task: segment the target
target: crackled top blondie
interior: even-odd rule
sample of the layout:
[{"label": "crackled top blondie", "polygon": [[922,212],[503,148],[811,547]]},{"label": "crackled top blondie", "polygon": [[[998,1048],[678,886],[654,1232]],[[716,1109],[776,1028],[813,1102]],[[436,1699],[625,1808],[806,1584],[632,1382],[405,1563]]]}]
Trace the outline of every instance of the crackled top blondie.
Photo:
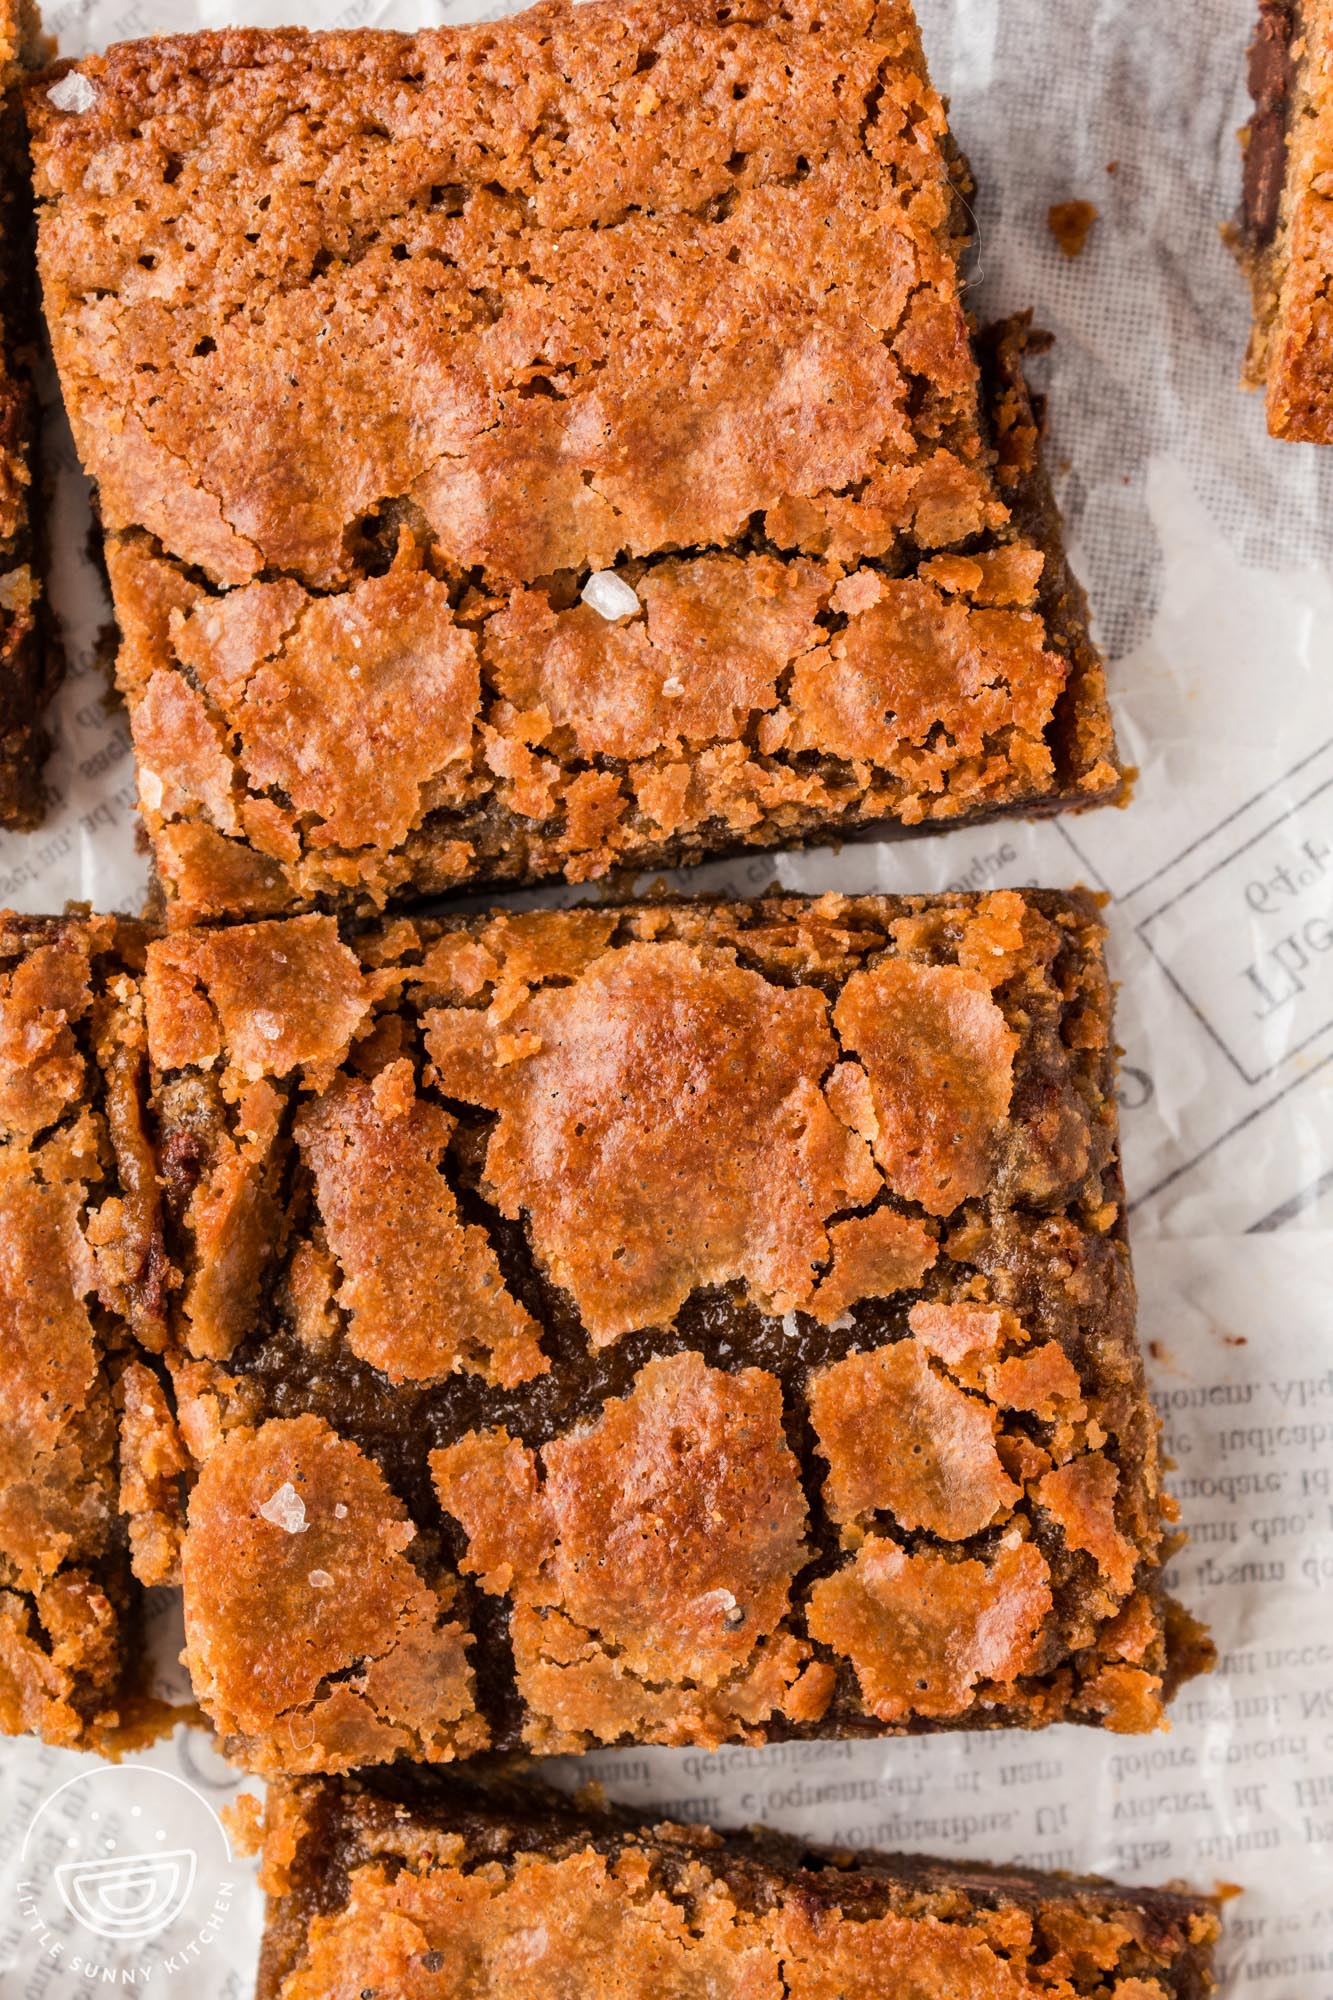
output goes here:
[{"label": "crackled top blondie", "polygon": [[1261,0],[1258,25],[1249,54],[1249,82],[1255,110],[1242,136],[1245,156],[1242,211],[1236,234],[1237,248],[1251,277],[1256,323],[1246,364],[1246,378],[1252,387],[1266,387],[1268,427],[1272,435],[1296,441],[1333,443],[1333,116],[1333,9],[1328,0]]},{"label": "crackled top blondie", "polygon": [[653,2000],[707,1994],[711,2000],[963,2000],[1200,2000],[1214,1991],[1212,1957],[1220,1926],[1214,1900],[1177,1889],[1130,1889],[1106,1881],[870,1852],[836,1853],[771,1833],[721,1834],[698,1826],[652,1825],[505,1781],[486,1789],[407,1774],[368,1782],[322,1779],[276,1785],[270,1790],[262,1872],[269,1897],[258,2000],[325,2000],[330,1993],[403,1996],[403,2000],[540,2000],[557,1991],[596,2000]]},{"label": "crackled top blondie", "polygon": [[81,456],[97,482],[146,817],[170,921],[374,905],[459,884],[598,876],[721,850],[1119,796],[1103,678],[1037,458],[1037,428],[1022,380],[1020,322],[976,352],[961,299],[965,183],[906,0],[804,0],[792,9],[708,0],[557,2],[500,22],[414,34],[230,31],[120,45],[31,92],[43,283],[59,370]]},{"label": "crackled top blondie", "polygon": [[1118,1171],[1108,987],[1094,908],[1080,897],[1009,891],[992,896],[644,905],[391,925],[345,936],[324,916],[173,935],[149,948],[145,993],[171,1257],[183,1276],[170,1356],[182,1432],[197,1467],[182,1550],[189,1660],[197,1696],[236,1753],[265,1770],[307,1771],[519,1745],[550,1752],[624,1740],[691,1742],[1079,1719],[1131,1730],[1156,1726],[1166,1692],[1203,1657],[1197,1637],[1159,1594],[1166,1504],[1137,1348]]}]

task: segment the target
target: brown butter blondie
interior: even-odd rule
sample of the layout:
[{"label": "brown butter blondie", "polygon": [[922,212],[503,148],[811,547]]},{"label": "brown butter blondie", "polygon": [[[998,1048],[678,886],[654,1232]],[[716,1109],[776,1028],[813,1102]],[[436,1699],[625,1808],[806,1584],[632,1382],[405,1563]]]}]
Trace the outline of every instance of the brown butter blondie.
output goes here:
[{"label": "brown butter blondie", "polygon": [[325,2000],[331,1993],[419,2000],[537,2000],[558,1991],[603,2000],[662,2000],[706,1993],[714,2000],[933,2000],[1202,2000],[1216,1989],[1211,1963],[1220,1925],[1215,1900],[1178,1889],[1130,1889],[1102,1880],[870,1852],[834,1852],[768,1832],[726,1833],[663,1823],[648,1825],[503,1781],[489,1791],[417,1773],[400,1779],[287,1781],[270,1789],[262,1876],[270,1896],[257,2000]]},{"label": "brown butter blondie", "polygon": [[169,922],[377,905],[417,893],[686,862],[711,852],[1107,800],[1121,795],[1102,672],[1040,468],[1015,323],[977,355],[962,303],[963,181],[907,0],[805,0],[781,11],[753,0],[596,0],[420,34],[230,31],[125,44],[63,73],[86,86],[82,110],[32,94],[42,276],[62,383],[81,456],[98,487],[145,813]]},{"label": "brown butter blondie", "polygon": [[145,993],[171,1253],[183,1275],[171,1360],[183,1434],[197,1465],[183,1555],[189,1661],[197,1695],[234,1752],[262,1770],[310,1771],[511,1746],[552,1752],[617,1741],[700,1742],[1082,1720],[1128,1730],[1156,1727],[1165,1695],[1207,1650],[1159,1589],[1168,1518],[1137,1346],[1117,1156],[1109,992],[1096,913],[1086,898],[1029,893],[644,905],[338,929],[320,915],[170,936],[149,948]]}]

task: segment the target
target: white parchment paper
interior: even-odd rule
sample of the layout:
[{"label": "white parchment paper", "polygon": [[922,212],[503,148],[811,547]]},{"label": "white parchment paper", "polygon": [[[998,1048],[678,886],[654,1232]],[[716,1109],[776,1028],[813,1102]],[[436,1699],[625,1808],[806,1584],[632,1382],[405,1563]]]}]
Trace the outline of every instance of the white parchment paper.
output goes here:
[{"label": "white parchment paper", "polygon": [[[986,317],[1031,304],[1058,340],[1048,365],[1051,464],[1111,671],[1122,746],[1142,775],[1128,811],[700,870],[695,886],[906,889],[1084,881],[1107,893],[1125,1053],[1121,1115],[1148,1366],[1191,1542],[1175,1565],[1174,1588],[1213,1624],[1223,1664],[1182,1693],[1170,1732],[1147,1740],[1073,1730],[720,1752],[611,1752],[582,1762],[615,1796],[689,1817],[778,1823],[817,1838],[1117,1873],[1127,1879],[1238,1883],[1223,1954],[1224,1992],[1241,2000],[1333,2000],[1333,768],[1333,451],[1268,441],[1259,402],[1236,386],[1248,326],[1245,291],[1218,234],[1236,199],[1250,0],[1201,0],[1173,9],[1131,0],[917,0],[933,70],[980,180],[975,308]],[[57,810],[38,836],[0,839],[0,899],[34,911],[80,896],[101,907],[137,908],[144,885],[126,722],[106,698],[94,646],[107,612],[83,553],[87,507],[65,434],[56,593],[69,621],[72,672],[58,708]],[[469,17],[476,7],[359,0],[321,10],[317,0],[65,0],[45,16],[68,54],[139,33],[241,22],[410,25]],[[86,1760],[13,1743],[0,1748],[0,1995],[78,1995],[106,1989],[51,1957],[23,1913],[21,1848],[34,1812]],[[259,1904],[242,1863],[226,1922],[174,1988],[207,2000],[250,1992]],[[216,1804],[240,1787],[200,1735],[183,1732],[151,1758]],[[1100,213],[1082,258],[1064,259],[1045,226],[1049,205],[1076,196]]]}]

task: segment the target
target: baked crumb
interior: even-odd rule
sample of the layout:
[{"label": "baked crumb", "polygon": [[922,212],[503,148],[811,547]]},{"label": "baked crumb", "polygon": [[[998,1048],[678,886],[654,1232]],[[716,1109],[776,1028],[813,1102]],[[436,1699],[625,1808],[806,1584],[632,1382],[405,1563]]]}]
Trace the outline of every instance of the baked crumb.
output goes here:
[{"label": "baked crumb", "polygon": [[1071,199],[1052,205],[1048,212],[1048,226],[1063,255],[1070,260],[1079,258],[1085,249],[1089,235],[1099,215],[1099,210],[1089,200]]}]

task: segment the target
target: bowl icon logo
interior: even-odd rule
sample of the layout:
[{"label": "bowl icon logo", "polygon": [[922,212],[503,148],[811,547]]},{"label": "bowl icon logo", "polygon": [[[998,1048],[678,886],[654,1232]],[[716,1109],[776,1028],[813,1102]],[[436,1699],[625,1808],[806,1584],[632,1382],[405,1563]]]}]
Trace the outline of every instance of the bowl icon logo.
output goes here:
[{"label": "bowl icon logo", "polygon": [[198,1859],[190,1847],[171,1850],[68,1862],[57,1865],[54,1872],[60,1898],[74,1919],[106,1939],[145,1940],[157,1934],[182,1913],[193,1886]]},{"label": "bowl icon logo", "polygon": [[[234,1896],[253,1897],[255,1887],[235,1865],[224,1825],[200,1788],[164,1765],[173,1757],[215,1791],[232,1790],[238,1781],[227,1771],[225,1787],[193,1767],[179,1746],[113,1765],[88,1758],[76,1760],[72,1775],[45,1797],[31,1819],[19,1853],[0,1857],[0,1909],[19,1936],[19,1966],[54,1965],[88,1992],[106,1985],[161,1988],[176,1973],[185,1994],[201,1991],[201,1958],[216,1947],[228,1928]],[[10,1990],[1,1972],[0,1990]]]}]

